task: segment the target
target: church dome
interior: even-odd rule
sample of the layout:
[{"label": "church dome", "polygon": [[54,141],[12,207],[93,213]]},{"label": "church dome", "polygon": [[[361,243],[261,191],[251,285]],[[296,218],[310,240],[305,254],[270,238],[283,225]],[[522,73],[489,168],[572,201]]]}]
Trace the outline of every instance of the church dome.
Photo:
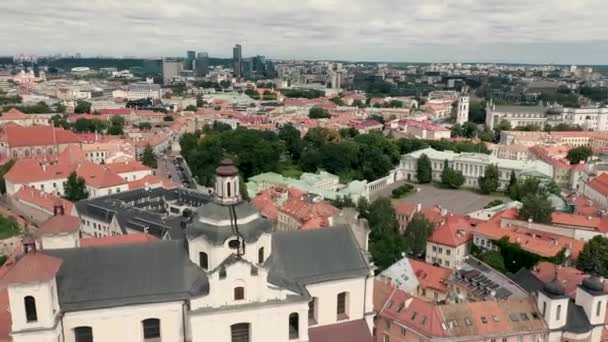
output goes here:
[{"label": "church dome", "polygon": [[220,162],[220,164],[216,169],[216,175],[224,177],[232,177],[237,176],[239,172],[237,168],[234,164],[232,160],[228,159],[225,159]]},{"label": "church dome", "polygon": [[545,292],[551,295],[558,296],[564,296],[565,294],[565,290],[564,288],[557,279],[555,279],[550,282],[545,284],[543,288]]},{"label": "church dome", "polygon": [[603,284],[599,277],[592,275],[592,276],[587,278],[583,280],[582,285],[583,288],[592,292],[603,292],[603,288],[604,288]]}]

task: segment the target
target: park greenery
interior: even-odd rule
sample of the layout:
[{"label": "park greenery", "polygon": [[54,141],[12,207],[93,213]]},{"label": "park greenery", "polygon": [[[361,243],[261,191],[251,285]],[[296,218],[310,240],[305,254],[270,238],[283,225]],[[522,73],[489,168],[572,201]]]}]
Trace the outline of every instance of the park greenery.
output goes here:
[{"label": "park greenery", "polygon": [[285,97],[292,98],[309,98],[307,99],[318,98],[324,96],[324,92],[323,92],[319,90],[311,89],[282,89],[281,92]]},{"label": "park greenery", "polygon": [[89,194],[85,184],[85,180],[77,175],[75,171],[68,176],[64,189],[65,191],[64,198],[71,201],[76,202],[88,198]]},{"label": "park greenery", "polygon": [[6,216],[0,215],[0,240],[6,239],[13,236],[17,235],[21,233],[21,228],[18,223],[14,216]]},{"label": "park greenery", "polygon": [[313,106],[309,111],[308,117],[312,119],[316,119],[329,118],[331,117],[330,113],[327,110],[317,106]]},{"label": "park greenery", "polygon": [[15,163],[16,161],[15,159],[11,159],[0,167],[0,194],[2,194],[6,193],[6,183],[4,177],[12,167]]},{"label": "park greenery", "polygon": [[497,199],[490,202],[485,206],[484,205],[484,209],[487,209],[492,208],[497,206],[505,204],[504,203],[504,201],[499,199]]},{"label": "park greenery", "polygon": [[432,169],[431,162],[428,156],[424,153],[420,155],[417,161],[416,178],[420,184],[430,183],[432,180]]},{"label": "park greenery", "polygon": [[402,198],[408,195],[412,192],[414,191],[414,186],[411,184],[405,184],[403,185],[398,187],[392,190],[391,194],[392,198],[397,199]]},{"label": "park greenery", "polygon": [[488,165],[484,171],[484,175],[479,177],[478,181],[479,189],[482,194],[490,194],[497,191],[499,187],[499,176],[498,169],[496,165]]},{"label": "park greenery", "polygon": [[556,183],[552,181],[543,181],[534,177],[522,177],[513,182],[511,180],[507,192],[511,199],[522,202],[522,207],[519,211],[519,218],[525,220],[532,219],[532,221],[540,223],[551,223],[551,216],[553,208],[548,198],[551,194],[558,195],[560,190]]},{"label": "park greenery", "polygon": [[109,121],[103,121],[98,119],[80,118],[71,126],[64,117],[55,115],[52,119],[56,126],[72,130],[77,133],[104,133],[111,135],[120,135],[124,134],[125,119],[122,117],[117,115],[111,117]]},{"label": "park greenery", "polygon": [[577,269],[589,274],[598,275],[605,278],[608,277],[608,238],[601,235],[597,235],[585,243],[583,248],[578,257],[576,265]]}]

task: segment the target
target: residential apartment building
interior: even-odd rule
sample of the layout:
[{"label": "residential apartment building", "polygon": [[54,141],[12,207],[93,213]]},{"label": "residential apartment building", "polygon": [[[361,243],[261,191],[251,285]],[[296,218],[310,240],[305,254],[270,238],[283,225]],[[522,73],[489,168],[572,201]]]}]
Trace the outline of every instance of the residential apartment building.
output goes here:
[{"label": "residential apartment building", "polygon": [[400,133],[420,139],[436,140],[447,139],[451,138],[451,131],[443,126],[435,124],[429,121],[422,121],[404,119],[392,121],[390,124],[391,129],[395,130]]},{"label": "residential apartment building", "polygon": [[132,100],[147,99],[157,100],[161,99],[161,89],[160,85],[156,84],[142,83],[132,83],[127,86],[126,97],[128,100]]},{"label": "residential apartment building", "polygon": [[500,159],[519,160],[525,161],[529,159],[529,147],[525,145],[520,144],[516,144],[506,145],[498,144],[486,143],[487,148],[490,150],[492,156]]},{"label": "residential apartment building", "polygon": [[463,216],[449,214],[445,216],[441,223],[436,226],[431,235],[427,240],[426,246],[425,261],[428,263],[454,269],[460,267],[464,262],[465,258],[469,253],[470,245],[473,238],[473,225]]}]

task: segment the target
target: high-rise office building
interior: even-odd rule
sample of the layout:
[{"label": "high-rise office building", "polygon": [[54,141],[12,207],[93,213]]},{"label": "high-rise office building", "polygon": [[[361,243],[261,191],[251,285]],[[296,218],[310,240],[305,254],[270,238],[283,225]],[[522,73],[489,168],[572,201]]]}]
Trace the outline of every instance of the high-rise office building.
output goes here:
[{"label": "high-rise office building", "polygon": [[187,51],[187,55],[186,59],[184,63],[184,69],[187,70],[194,70],[194,65],[196,56],[196,52],[194,51]]},{"label": "high-rise office building", "polygon": [[208,74],[209,65],[209,61],[208,54],[204,52],[200,53],[199,52],[195,61],[195,66],[194,68],[195,72],[195,76],[200,77],[202,77]]},{"label": "high-rise office building", "polygon": [[183,67],[183,63],[179,59],[173,58],[163,58],[162,61],[162,66],[161,64],[163,83],[168,85],[175,77],[179,75]]},{"label": "high-rise office building", "polygon": [[244,78],[249,79],[253,78],[254,70],[254,63],[253,58],[247,58],[242,60],[241,67],[241,77]]},{"label": "high-rise office building", "polygon": [[262,78],[265,76],[266,72],[266,63],[265,56],[263,56],[257,55],[257,56],[253,58],[253,73],[256,78]]},{"label": "high-rise office building", "polygon": [[233,49],[233,67],[234,71],[233,73],[235,78],[240,78],[243,76],[242,49],[241,45],[240,44],[236,44]]}]

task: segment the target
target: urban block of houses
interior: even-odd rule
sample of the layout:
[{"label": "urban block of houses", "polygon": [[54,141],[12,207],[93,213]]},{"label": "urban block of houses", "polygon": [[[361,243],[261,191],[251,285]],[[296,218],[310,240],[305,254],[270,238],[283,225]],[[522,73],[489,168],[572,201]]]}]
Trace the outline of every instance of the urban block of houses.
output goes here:
[{"label": "urban block of houses", "polygon": [[65,184],[71,172],[76,172],[77,176],[84,179],[89,196],[96,197],[114,193],[127,191],[129,187],[129,182],[136,181],[153,174],[151,169],[137,161],[131,161],[103,164],[96,164],[87,160],[83,151],[77,148],[72,147],[65,150],[53,161],[41,161],[34,159],[18,159],[13,166],[5,176],[7,195],[11,196],[24,186],[29,186],[50,194],[61,196],[65,194]]},{"label": "urban block of houses", "polygon": [[423,153],[428,156],[431,162],[433,180],[440,180],[440,179],[446,160],[449,167],[462,172],[465,178],[464,187],[477,187],[479,177],[484,175],[485,169],[490,165],[496,165],[498,169],[500,188],[505,188],[508,184],[512,170],[518,177],[537,177],[543,179],[553,179],[553,168],[549,164],[536,160],[513,160],[496,158],[490,155],[479,153],[458,153],[451,151],[439,151],[429,147],[425,149],[419,150],[402,156],[400,164],[400,170],[401,176],[409,181],[416,181],[417,161]]},{"label": "urban block of houses", "polygon": [[50,125],[51,119],[55,114],[25,114],[17,109],[13,108],[5,112],[1,113],[0,118],[0,125],[4,125],[10,123],[16,124],[20,126],[27,127],[37,125]]},{"label": "urban block of houses", "polygon": [[443,126],[435,124],[429,121],[420,121],[409,119],[403,119],[401,120],[395,120],[390,123],[390,128],[400,133],[420,139],[434,140],[449,139],[451,136],[451,131]]},{"label": "urban block of houses", "polygon": [[33,239],[24,239],[24,254],[9,265],[0,283],[7,288],[10,313],[10,334],[14,342],[35,341],[39,342],[108,340],[141,341],[276,341],[319,342],[332,341],[371,342],[372,338],[374,283],[373,268],[348,227],[329,227],[324,229],[272,232],[272,223],[261,216],[252,204],[240,198],[238,171],[230,161],[223,161],[216,171],[216,185],[213,197],[210,201],[193,211],[189,221],[180,227],[180,239],[126,245],[79,247],[78,231],[67,230],[51,246],[43,241],[39,247]]},{"label": "urban block of houses", "polygon": [[282,231],[304,229],[314,229],[331,226],[333,225],[333,217],[339,210],[329,203],[323,200],[321,196],[303,192],[294,188],[280,186],[273,186],[260,192],[251,202],[260,212],[265,217],[269,219],[274,223],[276,231]]},{"label": "urban block of houses", "polygon": [[427,263],[411,258],[404,257],[380,273],[377,279],[383,279],[389,281],[392,285],[409,294],[414,295],[421,299],[435,302],[444,301],[448,296],[448,280],[453,272],[451,269],[438,266]]}]

